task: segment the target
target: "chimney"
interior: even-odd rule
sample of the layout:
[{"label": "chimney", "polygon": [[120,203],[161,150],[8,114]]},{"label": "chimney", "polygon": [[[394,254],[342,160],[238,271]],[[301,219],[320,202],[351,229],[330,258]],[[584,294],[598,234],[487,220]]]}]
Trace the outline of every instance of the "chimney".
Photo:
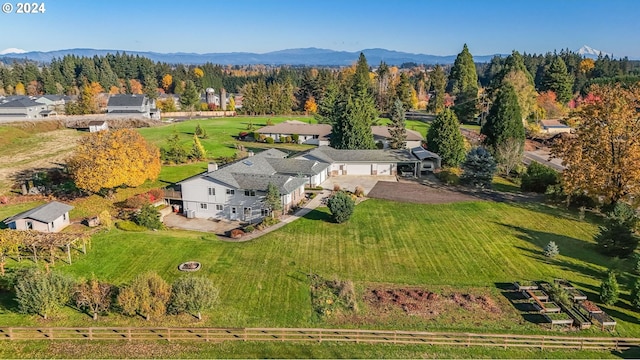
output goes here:
[{"label": "chimney", "polygon": [[208,165],[207,171],[210,172],[212,172],[218,170],[218,166],[217,163],[213,162],[210,162]]}]

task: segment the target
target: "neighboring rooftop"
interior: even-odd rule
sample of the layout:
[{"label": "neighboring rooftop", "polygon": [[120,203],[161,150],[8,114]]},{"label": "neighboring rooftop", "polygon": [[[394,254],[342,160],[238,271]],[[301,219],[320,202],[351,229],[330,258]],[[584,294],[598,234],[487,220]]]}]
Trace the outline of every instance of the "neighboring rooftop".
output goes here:
[{"label": "neighboring rooftop", "polygon": [[416,158],[407,150],[392,150],[388,149],[384,150],[345,150],[335,149],[328,146],[321,146],[311,150],[306,155],[328,163],[339,162],[408,162],[415,162]]},{"label": "neighboring rooftop", "polygon": [[0,108],[24,108],[42,106],[42,104],[40,104],[28,98],[20,98],[22,99],[17,99],[4,103],[0,103]]},{"label": "neighboring rooftop", "polygon": [[2,222],[7,223],[17,220],[22,219],[31,219],[45,223],[50,223],[64,214],[72,210],[73,206],[54,201],[49,203],[45,204],[18,214],[8,218]]},{"label": "neighboring rooftop", "polygon": [[144,105],[146,97],[145,95],[133,94],[116,94],[110,96],[108,102],[107,107],[140,107]]},{"label": "neighboring rooftop", "polygon": [[540,120],[540,122],[544,129],[545,128],[570,128],[570,127],[562,123],[558,120],[553,119],[551,120]]},{"label": "neighboring rooftop", "polygon": [[[388,126],[373,126],[371,127],[374,138],[378,137],[386,139],[391,138],[391,133],[390,135]],[[419,141],[424,139],[422,135],[418,132],[410,129],[406,129],[406,141]]]},{"label": "neighboring rooftop", "polygon": [[287,134],[310,135],[316,135],[322,138],[328,138],[332,130],[332,126],[328,124],[310,124],[295,120],[290,120],[277,124],[263,127],[257,130],[262,134],[268,133],[271,134]]}]

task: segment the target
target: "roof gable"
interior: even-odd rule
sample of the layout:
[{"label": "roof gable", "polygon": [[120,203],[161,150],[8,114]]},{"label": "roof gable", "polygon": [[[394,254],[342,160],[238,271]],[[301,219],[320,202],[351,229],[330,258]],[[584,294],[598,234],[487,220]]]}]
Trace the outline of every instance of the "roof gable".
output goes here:
[{"label": "roof gable", "polygon": [[55,201],[48,203],[26,211],[13,216],[4,220],[3,222],[8,223],[16,220],[23,219],[31,219],[45,223],[49,223],[53,221],[74,208],[74,207],[66,204]]}]

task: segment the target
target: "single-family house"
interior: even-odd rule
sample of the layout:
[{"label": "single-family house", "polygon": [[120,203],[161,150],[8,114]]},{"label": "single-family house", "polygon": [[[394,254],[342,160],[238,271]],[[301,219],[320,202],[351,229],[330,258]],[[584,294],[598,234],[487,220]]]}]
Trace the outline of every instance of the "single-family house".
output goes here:
[{"label": "single-family house", "polygon": [[155,100],[149,99],[146,95],[134,94],[118,94],[114,95],[111,95],[107,103],[107,115],[123,117],[142,117],[152,119],[160,119],[160,110],[156,108]]},{"label": "single-family house", "polygon": [[332,130],[332,126],[327,124],[310,124],[295,120],[291,120],[273,125],[263,127],[257,130],[258,133],[265,136],[273,138],[277,142],[281,142],[286,137],[290,137],[294,135],[298,135],[298,143],[302,144],[321,145],[329,145],[329,137]]},{"label": "single-family house", "polygon": [[[285,212],[300,202],[304,197],[305,185],[312,183],[321,177],[320,173],[324,171],[326,176],[326,170],[328,166],[311,166],[303,170],[295,176],[291,174],[296,165],[301,163],[294,159],[287,159],[285,153],[275,149],[270,149],[249,157],[224,166],[219,167],[215,164],[211,164],[206,172],[186,179],[178,183],[181,206],[187,217],[237,220],[249,222],[256,222],[266,216],[270,215],[268,206],[264,202],[269,184],[276,185],[281,195],[282,208]],[[277,169],[284,170],[279,173]],[[285,163],[291,160],[291,164]]]},{"label": "single-family house", "polygon": [[48,110],[46,105],[36,102],[28,98],[21,98],[5,102],[0,104],[0,118],[25,119],[35,119],[44,118],[52,115],[52,111]]},{"label": "single-family house", "polygon": [[[389,148],[389,143],[392,137],[389,131],[389,126],[373,126],[371,127],[374,140],[377,144],[379,142],[383,144],[383,149]],[[412,148],[421,146],[424,138],[420,133],[414,130],[406,129],[406,148]]]},{"label": "single-family house", "polygon": [[88,123],[89,132],[93,133],[94,132],[105,131],[109,129],[107,121],[101,120],[93,120]]},{"label": "single-family house", "polygon": [[2,221],[11,229],[20,230],[34,230],[44,232],[58,232],[70,224],[69,217],[69,211],[73,209],[73,206],[54,201],[18,214],[8,218]]},{"label": "single-family house", "polygon": [[329,163],[328,172],[329,176],[350,175],[369,175],[380,176],[385,175],[390,176],[397,175],[399,171],[412,174],[418,177],[421,164],[419,160],[408,150],[404,149],[393,150],[389,149],[381,150],[349,150],[335,149],[328,146],[320,146],[309,151],[299,156],[299,159],[313,160]]},{"label": "single-family house", "polygon": [[47,94],[38,97],[34,99],[35,102],[40,103],[46,105],[48,110],[57,112],[58,113],[64,111],[66,103],[67,103],[72,99],[68,96],[59,95],[51,94]]},{"label": "single-family house", "polygon": [[571,131],[571,127],[561,123],[559,120],[542,120],[540,121],[542,132],[549,134],[568,133],[572,132]]}]

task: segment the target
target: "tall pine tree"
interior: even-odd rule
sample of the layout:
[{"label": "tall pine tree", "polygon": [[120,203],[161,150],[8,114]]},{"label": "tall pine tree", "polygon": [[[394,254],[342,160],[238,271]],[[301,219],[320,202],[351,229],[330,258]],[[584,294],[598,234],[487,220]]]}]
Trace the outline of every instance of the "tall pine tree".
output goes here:
[{"label": "tall pine tree", "polygon": [[514,88],[509,84],[505,84],[498,92],[496,99],[489,112],[486,122],[481,129],[481,133],[486,136],[484,143],[488,147],[495,152],[499,146],[505,143],[510,138],[516,139],[524,145],[525,133],[520,110]]},{"label": "tall pine tree", "polygon": [[468,122],[474,119],[476,113],[478,93],[478,78],[473,58],[465,43],[462,51],[458,54],[451,71],[449,78],[449,90],[456,98],[453,110],[455,111],[459,121]]},{"label": "tall pine tree", "polygon": [[443,69],[440,65],[436,65],[430,75],[431,80],[430,95],[428,107],[428,110],[433,113],[437,114],[444,110],[444,103],[446,88],[446,76]]},{"label": "tall pine tree", "polygon": [[560,56],[554,56],[550,63],[546,68],[546,70],[542,80],[542,91],[553,91],[556,93],[558,101],[565,104],[570,100],[572,95],[573,79],[569,74],[565,63]]},{"label": "tall pine tree", "polygon": [[446,109],[437,115],[434,121],[431,125],[427,133],[427,148],[441,156],[443,166],[456,167],[460,165],[465,159],[466,153],[463,138],[459,128],[459,122],[454,112],[450,109]]},{"label": "tall pine tree", "polygon": [[390,144],[389,144],[392,149],[402,149],[406,147],[406,129],[405,112],[403,106],[403,102],[398,99],[397,98],[395,102],[394,102],[391,114],[391,123],[388,127],[389,132],[391,136]]}]

